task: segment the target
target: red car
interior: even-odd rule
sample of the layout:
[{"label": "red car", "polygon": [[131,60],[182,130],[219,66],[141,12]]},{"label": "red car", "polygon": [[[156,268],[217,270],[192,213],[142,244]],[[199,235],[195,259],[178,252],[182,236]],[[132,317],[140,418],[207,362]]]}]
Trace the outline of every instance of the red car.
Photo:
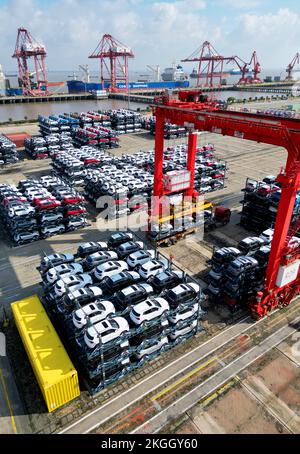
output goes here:
[{"label": "red car", "polygon": [[23,196],[8,196],[3,199],[2,204],[4,207],[8,206],[11,202],[16,201],[21,203],[25,203],[28,202],[27,198]]},{"label": "red car", "polygon": [[93,158],[88,158],[84,160],[84,165],[86,166],[92,164],[99,164],[101,161],[99,159]]},{"label": "red car", "polygon": [[35,197],[34,196],[33,203],[35,206],[39,204],[43,201],[51,201],[49,200],[54,201],[57,199],[53,196],[45,196],[39,195],[41,196]]},{"label": "red car", "polygon": [[65,213],[65,216],[74,216],[86,213],[86,209],[82,206],[77,206],[79,207],[68,207]]},{"label": "red car", "polygon": [[36,207],[39,211],[46,210],[54,209],[60,207],[61,205],[61,203],[55,199],[54,200],[49,198],[42,200],[37,200]]},{"label": "red car", "polygon": [[85,199],[83,196],[70,194],[62,197],[62,205],[74,204],[81,203],[85,201]]}]

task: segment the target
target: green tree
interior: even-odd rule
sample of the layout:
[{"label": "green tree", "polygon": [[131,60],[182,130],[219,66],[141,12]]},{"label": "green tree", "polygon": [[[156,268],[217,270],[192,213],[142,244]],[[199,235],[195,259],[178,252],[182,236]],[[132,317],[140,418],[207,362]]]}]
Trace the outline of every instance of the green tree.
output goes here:
[{"label": "green tree", "polygon": [[232,96],[227,98],[227,102],[228,104],[232,104],[232,103],[236,102],[236,98]]}]

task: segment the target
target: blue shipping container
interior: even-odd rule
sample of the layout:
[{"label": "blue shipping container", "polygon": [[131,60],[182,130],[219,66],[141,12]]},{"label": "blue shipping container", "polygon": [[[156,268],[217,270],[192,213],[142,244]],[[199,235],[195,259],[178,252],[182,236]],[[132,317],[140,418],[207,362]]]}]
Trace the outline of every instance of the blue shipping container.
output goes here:
[{"label": "blue shipping container", "polygon": [[11,89],[6,89],[6,95],[9,96],[17,96],[22,95],[22,89],[20,88],[9,88]]}]

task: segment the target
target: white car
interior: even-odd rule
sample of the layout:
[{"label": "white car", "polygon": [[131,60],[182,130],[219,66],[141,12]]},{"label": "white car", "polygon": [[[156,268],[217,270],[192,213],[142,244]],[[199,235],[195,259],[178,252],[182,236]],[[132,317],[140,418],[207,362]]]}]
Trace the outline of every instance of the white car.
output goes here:
[{"label": "white car", "polygon": [[178,310],[174,313],[168,317],[169,322],[173,324],[175,324],[179,322],[187,320],[192,317],[197,313],[198,309],[198,304],[193,304],[195,305],[188,306]]},{"label": "white car", "polygon": [[63,219],[63,214],[61,213],[53,213],[47,212],[49,213],[43,213],[41,217],[40,218],[40,223],[43,224],[56,222],[64,220]]},{"label": "white car", "polygon": [[13,238],[15,243],[18,245],[21,245],[27,242],[33,242],[39,240],[40,236],[38,231],[32,231],[34,232],[30,232],[16,233]]},{"label": "white car", "polygon": [[16,218],[24,216],[25,217],[34,216],[35,214],[36,213],[34,208],[30,206],[24,204],[20,204],[12,207],[9,207],[8,212],[8,216],[9,218],[13,218],[16,217]]},{"label": "white car", "polygon": [[149,298],[144,301],[133,306],[131,310],[129,315],[131,320],[137,325],[141,325],[145,322],[152,320],[163,315],[168,312],[170,308],[168,302],[164,298],[160,297],[154,298]]},{"label": "white car", "polygon": [[173,333],[169,334],[170,339],[173,341],[181,337],[186,335],[192,331],[197,327],[197,323],[198,323],[197,319],[196,319],[186,326],[175,330]]},{"label": "white car", "polygon": [[86,257],[86,258],[83,263],[86,268],[91,269],[108,261],[114,260],[114,259],[118,260],[118,256],[116,252],[112,251],[98,251]]},{"label": "white car", "polygon": [[58,280],[62,276],[81,274],[83,273],[83,269],[81,265],[78,263],[72,263],[70,264],[62,264],[55,267],[49,269],[45,275],[44,278],[44,282],[45,280],[47,284],[52,284]]},{"label": "white car", "polygon": [[60,253],[56,253],[48,256],[43,257],[41,261],[41,270],[44,272],[51,268],[55,266],[57,266],[63,263],[70,263],[74,262],[74,255],[69,253],[59,254]]},{"label": "white car", "polygon": [[158,260],[152,260],[148,261],[141,266],[138,270],[138,271],[140,275],[143,279],[148,279],[149,277],[154,276],[159,273],[165,271],[168,267],[169,263],[167,259],[162,259]]},{"label": "white car", "polygon": [[78,246],[77,255],[78,257],[82,257],[83,258],[90,254],[101,251],[105,251],[108,250],[108,246],[106,242],[86,242],[84,243],[83,243]]},{"label": "white car", "polygon": [[128,266],[126,262],[124,261],[120,261],[114,260],[116,261],[109,261],[97,266],[94,271],[94,275],[96,279],[100,281],[104,279],[105,277],[114,275],[126,270],[128,270]]},{"label": "white car", "polygon": [[150,355],[154,353],[159,351],[167,346],[169,342],[167,337],[164,337],[156,341],[155,338],[150,344],[146,344],[146,346],[143,346],[135,353],[134,354],[137,359],[140,359],[145,358]]},{"label": "white car", "polygon": [[75,303],[82,305],[85,304],[90,303],[101,298],[103,293],[101,288],[97,286],[91,286],[87,288],[80,288],[67,294],[64,299],[65,306],[72,307],[73,307]]},{"label": "white car", "polygon": [[43,238],[47,238],[54,235],[61,234],[65,232],[65,226],[62,224],[57,224],[59,225],[47,226],[43,227],[40,229],[41,233],[41,235]]},{"label": "white car", "polygon": [[84,228],[87,224],[87,222],[85,218],[83,216],[82,218],[74,219],[70,219],[67,224],[66,229],[68,231],[73,231],[77,229]]},{"label": "white car", "polygon": [[131,254],[127,257],[127,264],[128,264],[130,268],[134,268],[147,262],[155,258],[155,251],[153,250],[146,250],[148,251],[143,250],[139,250]]},{"label": "white car", "polygon": [[[91,349],[95,348],[100,342],[100,336],[102,345],[112,342],[116,342],[123,335],[129,332],[129,327],[128,323],[126,319],[122,317],[116,317],[111,319],[107,319],[98,323],[91,327],[87,328],[84,338],[85,344]],[[120,345],[120,347],[125,347],[128,345],[128,341],[124,340]]]},{"label": "white car", "polygon": [[81,329],[87,324],[87,319],[93,325],[107,318],[115,313],[115,309],[113,304],[109,301],[103,300],[104,301],[99,301],[88,304],[77,310],[73,313],[73,317],[72,319],[74,324],[76,328]]},{"label": "white car", "polygon": [[74,291],[84,287],[92,284],[92,278],[87,274],[83,274],[76,276],[72,275],[66,276],[67,277],[61,279],[56,282],[54,289],[55,294],[60,297],[69,291]]},{"label": "white car", "polygon": [[270,244],[272,242],[274,233],[274,229],[268,229],[263,232],[262,233],[259,237],[260,238],[266,243],[264,244]]}]

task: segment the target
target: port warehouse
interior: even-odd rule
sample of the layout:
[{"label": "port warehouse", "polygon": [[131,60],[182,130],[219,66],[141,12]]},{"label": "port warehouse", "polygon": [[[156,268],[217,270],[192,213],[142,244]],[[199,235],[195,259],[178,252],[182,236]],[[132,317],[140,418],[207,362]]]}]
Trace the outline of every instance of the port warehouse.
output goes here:
[{"label": "port warehouse", "polygon": [[30,362],[49,412],[53,411],[76,397],[80,394],[77,371],[75,369],[46,312],[37,295],[15,302],[11,306],[15,322]]}]

